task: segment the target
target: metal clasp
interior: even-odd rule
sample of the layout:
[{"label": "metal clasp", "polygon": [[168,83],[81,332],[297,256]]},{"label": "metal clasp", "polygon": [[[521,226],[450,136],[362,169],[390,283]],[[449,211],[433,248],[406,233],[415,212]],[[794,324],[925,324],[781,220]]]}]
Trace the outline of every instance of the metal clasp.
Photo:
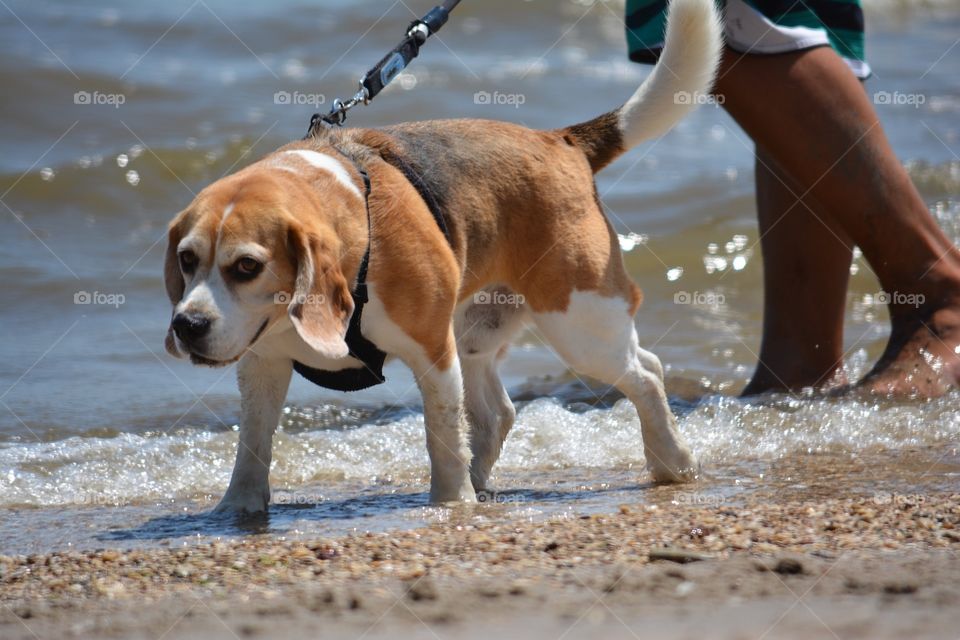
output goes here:
[{"label": "metal clasp", "polygon": [[361,103],[365,105],[369,104],[369,93],[360,81],[358,91],[352,98],[345,102],[339,98],[334,99],[329,114],[322,119],[327,123],[332,125],[341,126],[345,123],[347,112],[355,106]]}]

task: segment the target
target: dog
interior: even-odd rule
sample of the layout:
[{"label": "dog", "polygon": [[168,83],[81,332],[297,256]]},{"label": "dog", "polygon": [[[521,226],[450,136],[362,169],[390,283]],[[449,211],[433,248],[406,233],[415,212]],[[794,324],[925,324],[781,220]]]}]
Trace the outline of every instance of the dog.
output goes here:
[{"label": "dog", "polygon": [[721,32],[713,0],[672,0],[662,58],[633,96],[619,109],[584,123],[552,131],[537,131],[509,123],[464,119],[400,124],[380,129],[319,130],[206,187],[170,224],[164,269],[166,290],[173,307],[166,349],[199,365],[224,366],[236,362],[242,410],[237,457],[228,488],[216,511],[257,513],[268,508],[272,440],[294,370],[331,388],[358,389],[382,381],[383,360],[397,357],[411,369],[421,390],[431,471],[431,502],[472,501],[488,487],[490,473],[516,415],[496,371],[513,335],[531,322],[573,370],[618,388],[637,407],[648,468],[657,482],[689,481],[698,471],[697,461],[679,434],[665,395],[660,360],[640,347],[633,319],[643,296],[625,270],[616,234],[602,211],[592,175],[642,140],[665,133],[711,90],[721,50]]}]

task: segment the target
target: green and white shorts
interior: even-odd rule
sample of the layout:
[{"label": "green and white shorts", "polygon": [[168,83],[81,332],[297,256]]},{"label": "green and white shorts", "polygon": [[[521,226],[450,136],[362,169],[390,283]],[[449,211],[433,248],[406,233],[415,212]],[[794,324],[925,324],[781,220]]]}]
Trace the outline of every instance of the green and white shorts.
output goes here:
[{"label": "green and white shorts", "polygon": [[[716,0],[723,13],[725,42],[729,47],[739,52],[766,55],[802,50],[820,46],[832,46],[845,61],[858,78],[865,79],[872,73],[864,57],[864,18],[859,0]],[[627,0],[625,22],[630,59],[636,62],[655,63],[663,47],[666,18],[667,0]]]}]

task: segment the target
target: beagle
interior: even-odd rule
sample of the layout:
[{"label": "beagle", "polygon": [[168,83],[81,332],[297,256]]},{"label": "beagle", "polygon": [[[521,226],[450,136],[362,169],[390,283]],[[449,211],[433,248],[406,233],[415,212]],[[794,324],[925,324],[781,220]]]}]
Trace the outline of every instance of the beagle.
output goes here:
[{"label": "beagle", "polygon": [[320,130],[207,187],[170,223],[164,282],[174,308],[165,346],[170,353],[210,367],[237,363],[242,412],[236,465],[218,511],[257,512],[268,508],[271,446],[293,371],[334,387],[355,388],[382,381],[382,358],[398,358],[412,370],[422,395],[431,470],[430,499],[435,502],[475,500],[475,491],[487,490],[489,475],[516,415],[496,371],[512,337],[527,323],[533,323],[572,369],[620,389],[638,410],[647,465],[656,481],[684,481],[698,472],[696,460],[680,435],[668,406],[658,357],[640,348],[633,320],[642,295],[625,270],[616,234],[601,209],[592,175],[642,140],[665,133],[711,88],[722,44],[714,0],[672,0],[662,59],[625,106],[588,122],[553,131],[536,131],[509,123],[465,119],[401,124],[381,129]]}]

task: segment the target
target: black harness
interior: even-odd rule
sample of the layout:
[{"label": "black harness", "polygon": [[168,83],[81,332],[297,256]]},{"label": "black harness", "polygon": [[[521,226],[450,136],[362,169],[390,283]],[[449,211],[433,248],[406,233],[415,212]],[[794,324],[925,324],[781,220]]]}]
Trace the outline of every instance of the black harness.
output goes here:
[{"label": "black harness", "polygon": [[[358,271],[356,283],[351,293],[354,305],[345,339],[351,357],[361,362],[361,366],[334,371],[311,368],[295,360],[294,370],[308,380],[322,387],[340,391],[357,391],[381,384],[385,381],[383,370],[386,354],[362,334],[361,327],[363,307],[369,300],[368,289],[366,281],[369,264],[373,231],[371,220],[369,200],[371,184],[368,174],[355,160],[351,159],[363,178],[365,191],[364,196],[368,226],[368,244]],[[448,242],[450,238],[442,212],[435,198],[421,177],[407,163],[393,155],[388,162],[400,170],[421,196]]]}]

